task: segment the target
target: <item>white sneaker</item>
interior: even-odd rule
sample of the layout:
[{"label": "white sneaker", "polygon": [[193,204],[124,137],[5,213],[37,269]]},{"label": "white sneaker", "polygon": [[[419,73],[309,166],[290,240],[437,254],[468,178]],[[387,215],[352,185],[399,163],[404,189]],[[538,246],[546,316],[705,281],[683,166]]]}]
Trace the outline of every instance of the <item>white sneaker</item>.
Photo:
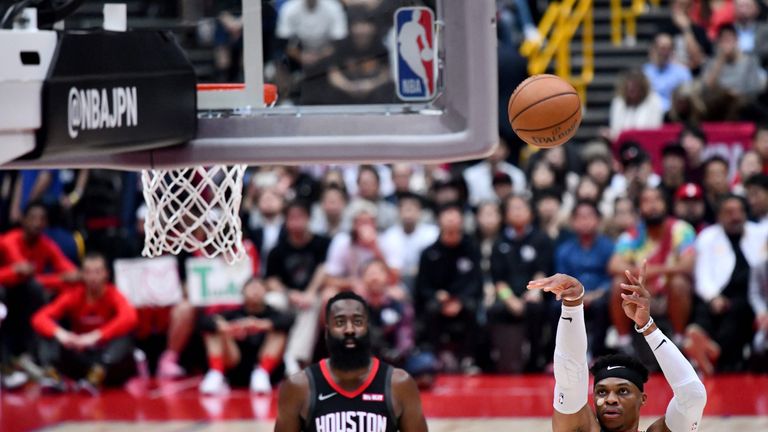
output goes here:
[{"label": "white sneaker", "polygon": [[219,394],[226,394],[229,390],[229,386],[224,375],[220,371],[214,370],[209,370],[206,374],[199,387],[199,391],[204,394],[208,394],[212,395]]},{"label": "white sneaker", "polygon": [[2,377],[2,383],[3,387],[9,390],[14,390],[19,388],[25,385],[29,380],[28,375],[21,371],[16,370]]},{"label": "white sneaker", "polygon": [[263,368],[257,366],[252,372],[250,382],[250,391],[253,393],[268,394],[272,392],[272,388],[269,375]]}]

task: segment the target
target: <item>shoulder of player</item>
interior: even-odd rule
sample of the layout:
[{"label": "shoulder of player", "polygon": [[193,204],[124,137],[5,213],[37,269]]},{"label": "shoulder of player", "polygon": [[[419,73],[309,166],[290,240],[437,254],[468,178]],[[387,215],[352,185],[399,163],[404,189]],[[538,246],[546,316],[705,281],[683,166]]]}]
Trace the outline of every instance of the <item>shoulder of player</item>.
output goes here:
[{"label": "shoulder of player", "polygon": [[398,368],[393,368],[391,379],[391,384],[394,397],[401,398],[410,394],[408,393],[414,392],[418,395],[418,387],[415,381],[405,370]]},{"label": "shoulder of player", "polygon": [[290,400],[298,404],[303,402],[308,397],[310,388],[308,372],[304,370],[288,377],[280,384],[280,398]]}]

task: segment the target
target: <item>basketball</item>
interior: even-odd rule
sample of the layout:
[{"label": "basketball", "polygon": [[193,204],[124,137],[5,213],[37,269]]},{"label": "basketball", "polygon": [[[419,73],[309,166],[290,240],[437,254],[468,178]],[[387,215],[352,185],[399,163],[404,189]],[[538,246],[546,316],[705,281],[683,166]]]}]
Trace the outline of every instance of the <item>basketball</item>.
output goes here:
[{"label": "basketball", "polygon": [[508,116],[513,130],[522,140],[531,145],[542,148],[549,148],[558,146],[571,139],[577,130],[582,118],[581,111],[582,107],[580,98],[572,85],[556,75],[542,74],[529,77],[518,86],[510,97],[508,108]]}]

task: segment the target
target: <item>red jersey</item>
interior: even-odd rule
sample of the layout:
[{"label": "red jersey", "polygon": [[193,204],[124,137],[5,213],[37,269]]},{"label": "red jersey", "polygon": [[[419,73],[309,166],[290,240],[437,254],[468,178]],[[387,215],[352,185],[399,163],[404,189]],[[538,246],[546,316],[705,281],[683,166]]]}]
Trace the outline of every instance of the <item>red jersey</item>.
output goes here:
[{"label": "red jersey", "polygon": [[[18,228],[10,231],[3,237],[2,241],[7,249],[15,256],[19,256],[24,260],[28,261],[35,266],[35,279],[43,286],[50,289],[60,289],[64,283],[59,276],[63,273],[69,273],[77,270],[76,266],[70,261],[66,257],[57,245],[49,238],[42,233],[35,244],[29,245],[24,239],[24,234],[22,229]],[[53,273],[45,273],[48,269],[53,269]]]},{"label": "red jersey", "polygon": [[16,250],[7,246],[4,242],[0,241],[0,285],[15,285],[21,281],[18,275],[14,270],[14,265],[25,260]]},{"label": "red jersey", "polygon": [[107,284],[106,290],[100,298],[91,300],[87,298],[86,289],[83,283],[78,283],[75,287],[60,294],[55,300],[38,311],[32,318],[32,325],[39,334],[49,338],[53,337],[60,319],[67,318],[71,324],[73,332],[79,334],[87,333],[94,330],[100,330],[105,341],[125,335],[134,329],[137,324],[137,313],[135,309],[112,284]]}]

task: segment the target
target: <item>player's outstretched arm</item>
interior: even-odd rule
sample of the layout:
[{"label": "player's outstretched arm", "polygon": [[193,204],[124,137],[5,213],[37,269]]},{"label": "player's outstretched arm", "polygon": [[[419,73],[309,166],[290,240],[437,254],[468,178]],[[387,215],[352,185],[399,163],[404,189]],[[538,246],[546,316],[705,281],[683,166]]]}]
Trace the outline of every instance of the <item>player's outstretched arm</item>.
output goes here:
[{"label": "player's outstretched arm", "polygon": [[422,409],[418,388],[415,381],[403,369],[395,369],[392,374],[392,393],[394,397],[395,413],[399,420],[398,427],[401,432],[424,432],[428,431],[427,424]]},{"label": "player's outstretched arm", "polygon": [[626,272],[628,283],[622,285],[622,306],[626,315],[635,322],[636,330],[643,333],[660,366],[665,377],[673,391],[674,395],[667,408],[665,416],[660,419],[649,428],[648,432],[688,432],[698,430],[707,398],[706,389],[689,362],[674,344],[657,327],[650,316],[649,308],[651,295],[645,287],[645,263],[639,275],[633,275],[630,271]]},{"label": "player's outstretched arm", "polygon": [[554,432],[591,432],[599,430],[599,425],[588,403],[589,372],[587,362],[587,340],[582,299],[584,295],[584,289],[581,283],[573,277],[561,273],[547,278],[529,282],[527,289],[538,289],[555,294],[558,300],[563,300],[561,315],[557,328],[554,361],[555,386],[553,406],[555,410],[552,421]]},{"label": "player's outstretched arm", "polygon": [[309,392],[309,384],[306,372],[302,372],[288,378],[281,384],[278,399],[278,409],[274,432],[300,432],[302,429],[302,418],[306,418],[308,414],[307,396]]}]

